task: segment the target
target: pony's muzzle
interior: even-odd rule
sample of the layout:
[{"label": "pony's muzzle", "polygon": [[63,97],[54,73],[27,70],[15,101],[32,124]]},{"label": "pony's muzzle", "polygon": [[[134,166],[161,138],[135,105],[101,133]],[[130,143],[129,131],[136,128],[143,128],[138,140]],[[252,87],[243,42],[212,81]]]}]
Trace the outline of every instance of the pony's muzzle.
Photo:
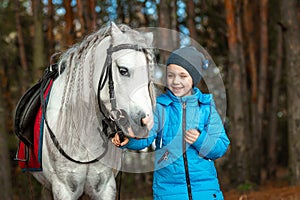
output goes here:
[{"label": "pony's muzzle", "polygon": [[152,117],[149,116],[151,115],[140,115],[144,117],[142,118],[140,118],[139,123],[136,122],[132,119],[129,116],[123,109],[120,109],[120,110],[113,112],[112,113],[113,118],[114,120],[122,130],[126,136],[130,137],[143,138],[147,137],[150,129],[151,129],[153,125],[153,121]]}]

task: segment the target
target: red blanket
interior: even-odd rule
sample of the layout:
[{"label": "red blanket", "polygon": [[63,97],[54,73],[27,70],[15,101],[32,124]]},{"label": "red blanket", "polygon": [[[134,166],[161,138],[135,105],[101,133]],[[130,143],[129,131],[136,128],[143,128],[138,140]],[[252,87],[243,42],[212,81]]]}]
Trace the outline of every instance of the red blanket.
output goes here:
[{"label": "red blanket", "polygon": [[[44,116],[42,111],[42,107],[40,106],[35,119],[34,126],[33,140],[33,144],[31,147],[27,148],[24,143],[20,140],[16,158],[21,169],[25,170],[34,171],[42,171],[42,147],[43,143],[44,123]],[[52,87],[53,81],[50,81],[50,82],[44,94],[45,103],[47,104],[48,102],[50,92]]]}]

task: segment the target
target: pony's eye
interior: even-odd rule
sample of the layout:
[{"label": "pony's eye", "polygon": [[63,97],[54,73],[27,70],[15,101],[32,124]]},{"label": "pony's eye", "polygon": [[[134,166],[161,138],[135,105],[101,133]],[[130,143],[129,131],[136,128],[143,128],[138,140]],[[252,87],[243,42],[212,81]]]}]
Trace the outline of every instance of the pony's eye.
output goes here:
[{"label": "pony's eye", "polygon": [[119,73],[124,76],[130,76],[129,71],[126,67],[123,67],[119,66],[118,69],[119,69]]}]

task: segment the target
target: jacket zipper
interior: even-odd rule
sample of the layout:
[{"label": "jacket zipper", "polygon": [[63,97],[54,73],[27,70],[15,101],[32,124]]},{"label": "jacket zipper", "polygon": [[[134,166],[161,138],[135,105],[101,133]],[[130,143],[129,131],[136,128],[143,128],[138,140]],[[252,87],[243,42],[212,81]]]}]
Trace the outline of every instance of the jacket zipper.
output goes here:
[{"label": "jacket zipper", "polygon": [[185,172],[187,187],[189,200],[192,200],[192,195],[190,179],[189,174],[188,163],[186,151],[186,143],[185,139],[186,125],[186,102],[183,102],[182,105],[183,110],[182,119],[182,146],[183,156]]}]

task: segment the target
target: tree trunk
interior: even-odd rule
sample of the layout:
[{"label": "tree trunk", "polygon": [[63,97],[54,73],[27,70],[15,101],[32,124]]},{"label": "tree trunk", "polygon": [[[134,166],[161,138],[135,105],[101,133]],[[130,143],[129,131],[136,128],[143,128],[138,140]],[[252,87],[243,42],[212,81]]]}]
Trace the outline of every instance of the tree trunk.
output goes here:
[{"label": "tree trunk", "polygon": [[34,30],[33,49],[33,61],[34,81],[37,81],[41,76],[45,66],[44,45],[43,30],[43,21],[41,11],[42,13],[42,6],[40,0],[32,0],[32,4],[34,23]]},{"label": "tree trunk", "polygon": [[294,184],[300,184],[300,106],[299,108],[300,102],[300,56],[300,39],[299,37],[300,33],[299,22],[297,16],[297,0],[290,0],[288,1],[281,1],[281,12],[282,22],[285,29],[284,36],[285,64],[287,71],[287,91],[288,97],[287,101],[288,107],[288,117],[289,159],[289,164],[291,175],[291,182]]},{"label": "tree trunk", "polygon": [[19,0],[15,0],[15,10],[16,10],[15,14],[16,22],[16,26],[18,42],[19,51],[20,61],[23,72],[23,73],[20,74],[21,79],[18,81],[20,81],[21,89],[21,93],[24,93],[28,87],[28,81],[26,78],[26,76],[28,72],[28,67],[25,50],[24,42],[22,32],[22,28],[20,20],[20,14],[19,16],[20,11],[19,6]]},{"label": "tree trunk", "polygon": [[[161,0],[159,5],[158,6],[159,26],[159,27],[163,28],[167,28],[166,29],[165,31],[161,29],[161,38],[159,41],[162,43],[158,45],[164,50],[172,48],[172,47],[177,48],[178,41],[176,36],[177,24],[176,5],[176,1],[172,0],[171,1],[167,0]],[[165,63],[168,57],[170,52],[165,51],[161,51],[160,54],[160,61],[161,63]],[[175,32],[170,32],[170,29]]]},{"label": "tree trunk", "polygon": [[172,40],[171,42],[172,46],[174,46],[179,47],[180,39],[177,33],[177,32],[179,29],[177,11],[177,1],[175,0],[170,0],[169,2],[170,18],[170,29],[175,30],[173,31],[171,36],[172,37],[168,36],[173,39]]},{"label": "tree trunk", "polygon": [[47,60],[51,61],[50,60],[51,57],[55,51],[54,40],[53,27],[54,29],[54,18],[53,20],[54,14],[54,9],[53,5],[52,0],[49,0],[48,3],[48,16],[47,23],[48,25],[47,30],[47,34],[48,50],[49,48],[48,53]]},{"label": "tree trunk", "polygon": [[[261,141],[257,135],[258,131],[257,130],[258,116],[257,109],[258,87],[258,72],[257,67],[258,63],[256,55],[257,47],[256,43],[257,39],[256,34],[254,34],[254,18],[255,6],[248,0],[242,1],[243,7],[243,29],[245,42],[244,43],[245,55],[244,55],[247,62],[245,62],[246,67],[250,81],[250,88],[251,93],[250,98],[251,98],[250,105],[250,112],[248,112],[251,120],[247,121],[250,127],[251,127],[251,131],[253,136],[249,138],[250,145],[252,146],[251,151],[248,152],[250,157],[252,161],[249,167],[249,180],[255,182],[259,182],[260,173],[260,169],[257,169],[260,157],[257,158],[257,151],[258,151],[257,147],[261,148]],[[246,106],[248,104],[243,104]]]},{"label": "tree trunk", "polygon": [[268,148],[267,153],[268,151],[267,168],[267,178],[270,179],[274,179],[276,175],[277,155],[277,150],[276,152],[277,146],[278,133],[277,128],[278,128],[277,123],[278,101],[279,97],[279,93],[281,81],[282,71],[283,43],[282,31],[282,27],[278,25],[277,32],[277,43],[276,41],[277,46],[275,70],[273,70],[272,77],[273,77],[272,88],[271,107],[269,115],[270,116],[269,121]]},{"label": "tree trunk", "polygon": [[243,79],[244,75],[243,62],[240,57],[243,53],[241,46],[239,46],[241,38],[241,33],[240,21],[236,22],[235,15],[235,11],[234,4],[233,0],[225,0],[226,17],[227,29],[227,39],[229,50],[229,61],[228,78],[229,86],[228,88],[229,98],[228,102],[229,110],[230,125],[228,134],[231,139],[231,148],[229,156],[231,160],[231,164],[229,167],[230,172],[231,182],[235,184],[243,183],[248,178],[247,157],[247,131],[245,125],[245,113],[247,113],[245,109],[244,103],[244,99],[243,90],[245,85]]},{"label": "tree trunk", "polygon": [[[151,22],[150,24],[151,19],[150,21],[149,17],[146,12],[141,12],[142,15],[143,13],[143,17],[144,21],[141,25],[141,26],[146,27],[146,26],[150,26]],[[143,4],[142,9],[145,8],[146,8],[147,1],[144,1]]]},{"label": "tree trunk", "polygon": [[87,1],[85,0],[80,0],[80,4],[82,5],[80,5],[82,8],[82,16],[84,21],[82,29],[83,27],[84,29],[84,34],[87,34],[87,32],[89,28],[90,26],[91,28],[91,23],[92,23],[90,18],[89,15],[90,17],[89,12],[89,6]]},{"label": "tree trunk", "polygon": [[[2,105],[0,105],[0,116],[1,114],[0,121],[1,119],[0,128],[0,164],[1,162],[0,169],[0,176],[1,194],[1,198],[5,199],[6,200],[10,200],[12,196],[12,192],[11,175],[11,171],[9,153],[7,143],[7,134],[5,130],[4,124],[3,109]],[[2,101],[1,96],[0,99]]]},{"label": "tree trunk", "polygon": [[245,40],[247,41],[245,50],[246,54],[248,57],[246,67],[250,77],[251,85],[251,102],[256,102],[257,100],[257,91],[258,93],[257,84],[257,68],[256,49],[257,49],[255,40],[254,29],[254,21],[253,12],[252,1],[250,4],[249,0],[244,0],[243,3],[243,8],[244,12],[243,16],[244,32]]},{"label": "tree trunk", "polygon": [[118,4],[117,11],[118,18],[120,21],[120,23],[126,23],[126,20],[124,8],[124,1],[122,0],[117,0],[117,6]]},{"label": "tree trunk", "polygon": [[[262,145],[262,136],[264,128],[263,123],[265,119],[266,113],[266,95],[267,80],[268,58],[268,30],[267,26],[268,4],[267,0],[263,0],[258,2],[258,11],[256,11],[255,5],[251,7],[249,5],[245,12],[249,12],[249,10],[253,10],[255,13],[259,12],[260,20],[258,28],[260,34],[254,36],[254,31],[250,32],[251,39],[247,42],[251,47],[251,43],[255,43],[255,36],[257,37],[256,41],[259,41],[258,48],[259,52],[255,57],[255,52],[252,52],[251,58],[259,61],[251,64],[255,64],[255,66],[250,66],[253,68],[259,68],[254,71],[258,74],[257,75],[253,74],[257,80],[252,79],[252,88],[256,88],[258,91],[252,90],[256,95],[252,95],[251,113],[252,119],[251,127],[252,132],[251,143],[251,160],[252,160],[250,169],[251,171],[251,181],[259,185],[261,181],[262,157],[258,155],[262,155]],[[245,22],[245,27],[248,27],[249,24]],[[256,18],[252,18],[251,22],[252,21]]]},{"label": "tree trunk", "polygon": [[[168,5],[168,1],[166,0],[161,0],[159,5],[158,8],[159,26],[159,27],[168,29],[172,28],[170,26],[171,22],[170,15],[170,11]],[[161,34],[161,40],[160,38],[161,43],[162,44],[160,44],[162,48],[160,49],[168,49],[168,48],[170,45],[170,36],[168,31],[162,31]],[[162,51],[161,53],[160,51],[160,61],[161,63],[165,63],[168,57],[169,53],[169,52]]]},{"label": "tree trunk", "polygon": [[160,27],[165,28],[170,28],[171,21],[170,16],[170,10],[168,4],[168,0],[161,0],[159,5],[158,8],[159,23]]},{"label": "tree trunk", "polygon": [[95,4],[95,0],[90,0],[88,1],[89,3],[88,2],[89,8],[89,13],[88,11],[90,18],[90,23],[91,21],[89,29],[90,32],[95,31],[96,27],[96,19],[97,21],[96,17]]},{"label": "tree trunk", "polygon": [[73,22],[74,18],[72,9],[71,4],[71,0],[63,0],[63,2],[66,12],[64,16],[65,24],[66,22],[65,29],[65,42],[66,48],[67,48],[73,44],[74,40],[74,27]]},{"label": "tree trunk", "polygon": [[7,139],[7,133],[8,128],[6,126],[7,122],[6,124],[7,119],[6,118],[8,114],[4,112],[7,111],[5,103],[8,99],[4,97],[7,96],[7,91],[3,88],[7,88],[7,74],[5,74],[3,65],[0,68],[0,122],[0,164],[1,162],[0,169],[0,175],[1,195],[1,199],[10,200],[12,199],[12,191],[11,174],[11,170]]},{"label": "tree trunk", "polygon": [[193,0],[187,0],[186,5],[187,9],[186,13],[187,11],[187,26],[189,30],[190,34],[190,37],[194,39],[195,40],[197,39],[197,35],[195,25],[195,4]]},{"label": "tree trunk", "polygon": [[80,37],[85,34],[85,22],[83,14],[83,7],[82,0],[77,0],[77,10],[79,22],[81,27],[80,28],[79,35]]}]

